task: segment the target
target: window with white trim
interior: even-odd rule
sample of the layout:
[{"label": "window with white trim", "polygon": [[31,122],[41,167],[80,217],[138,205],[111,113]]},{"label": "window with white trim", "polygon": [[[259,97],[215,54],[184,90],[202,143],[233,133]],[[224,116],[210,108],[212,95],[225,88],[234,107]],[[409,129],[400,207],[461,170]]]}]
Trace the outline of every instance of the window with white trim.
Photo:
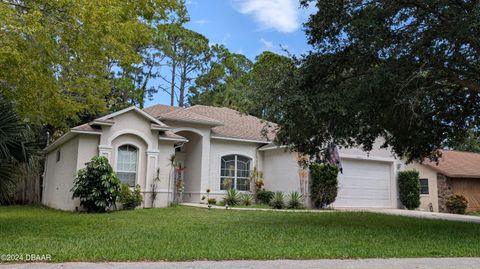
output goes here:
[{"label": "window with white trim", "polygon": [[250,191],[250,184],[249,180],[250,174],[251,159],[240,155],[229,155],[221,157],[220,190],[226,190],[229,188],[229,184],[231,188],[241,191]]},{"label": "window with white trim", "polygon": [[138,152],[137,148],[131,145],[123,145],[118,148],[117,165],[116,172],[121,182],[125,183],[132,187],[135,186],[137,171],[138,156]]}]

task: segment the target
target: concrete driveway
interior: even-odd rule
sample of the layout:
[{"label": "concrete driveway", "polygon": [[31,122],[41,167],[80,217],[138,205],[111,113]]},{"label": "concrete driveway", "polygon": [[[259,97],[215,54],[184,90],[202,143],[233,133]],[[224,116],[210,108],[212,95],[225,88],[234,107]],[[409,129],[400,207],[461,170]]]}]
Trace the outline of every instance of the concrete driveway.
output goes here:
[{"label": "concrete driveway", "polygon": [[235,268],[242,269],[262,269],[266,268],[283,269],[299,268],[300,269],[354,269],[405,269],[424,269],[428,268],[437,269],[457,268],[468,269],[476,269],[480,268],[480,258],[414,258],[412,259],[372,259],[350,260],[284,260],[262,261],[204,261],[182,262],[150,262],[128,263],[60,263],[56,264],[50,263],[6,264],[0,265],[0,269],[4,269],[8,268],[15,269],[62,269],[66,268],[79,269],[98,269],[102,268],[121,269],[136,269],[144,268],[148,269],[159,268],[188,269],[214,269],[227,268],[231,269]]},{"label": "concrete driveway", "polygon": [[[275,211],[295,213],[307,212],[310,213],[330,213],[338,211],[349,212],[368,212],[385,214],[410,217],[430,219],[434,219],[467,222],[480,223],[480,216],[463,215],[444,213],[421,211],[412,210],[394,209],[386,209],[364,208],[335,208],[335,210],[323,210],[301,209],[294,210],[288,209],[283,209],[253,208],[230,208],[227,210],[255,211]],[[208,206],[204,204],[192,203],[183,203],[182,205],[193,207],[202,208],[208,208]],[[227,209],[223,206],[212,206],[213,209]]]},{"label": "concrete driveway", "polygon": [[464,215],[453,214],[445,213],[432,212],[411,210],[395,209],[337,209],[343,211],[364,211],[369,212],[386,214],[393,215],[410,217],[430,219],[448,220],[453,221],[471,222],[476,223],[480,223],[480,216]]}]

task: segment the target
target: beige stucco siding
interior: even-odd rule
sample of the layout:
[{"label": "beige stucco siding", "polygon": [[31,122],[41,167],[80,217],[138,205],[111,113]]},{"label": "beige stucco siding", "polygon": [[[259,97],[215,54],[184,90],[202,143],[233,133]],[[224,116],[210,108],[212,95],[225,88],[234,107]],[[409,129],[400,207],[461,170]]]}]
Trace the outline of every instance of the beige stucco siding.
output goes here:
[{"label": "beige stucco siding", "polygon": [[[258,164],[257,147],[258,149],[259,145],[255,143],[233,141],[217,139],[212,139],[211,142],[210,155],[209,178],[207,188],[210,188],[212,192],[212,195],[216,195],[219,199],[224,196],[225,191],[220,190],[220,173],[221,157],[227,155],[235,154],[244,156],[250,158],[252,161],[250,169],[253,170],[254,166]],[[203,189],[202,192],[206,192]]]},{"label": "beige stucco siding", "polygon": [[[79,141],[79,136],[73,138],[54,150],[47,154],[46,159],[46,167],[44,184],[43,201],[42,201],[44,205],[55,208],[65,210],[74,210],[79,204],[78,199],[72,201],[72,192],[70,191],[73,186],[73,184],[77,168],[77,157]],[[60,152],[60,159],[57,163],[57,152]]]},{"label": "beige stucco siding", "polygon": [[439,212],[438,199],[437,176],[437,172],[432,169],[425,166],[416,162],[408,164],[405,168],[407,170],[415,170],[419,172],[419,177],[428,179],[429,190],[429,194],[421,194],[420,199],[421,203],[419,209],[422,210],[429,211],[429,204],[431,203],[433,207],[434,212]]},{"label": "beige stucco siding", "polygon": [[300,183],[298,174],[299,168],[296,158],[297,154],[287,151],[284,148],[268,150],[263,152],[263,168],[265,188],[271,191],[278,191],[287,192],[296,191],[300,192]]},{"label": "beige stucco siding", "polygon": [[77,170],[85,167],[85,164],[90,161],[92,157],[98,155],[99,135],[95,135],[83,134],[79,136],[78,156],[77,159]]}]

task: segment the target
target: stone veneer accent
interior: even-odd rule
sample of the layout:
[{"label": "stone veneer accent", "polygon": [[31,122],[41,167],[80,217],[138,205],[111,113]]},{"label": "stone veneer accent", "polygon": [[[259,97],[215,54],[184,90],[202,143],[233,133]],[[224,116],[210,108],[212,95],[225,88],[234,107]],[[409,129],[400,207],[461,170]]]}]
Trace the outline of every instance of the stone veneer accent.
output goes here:
[{"label": "stone veneer accent", "polygon": [[446,202],[449,196],[453,195],[453,192],[451,188],[451,180],[447,177],[441,174],[437,174],[437,180],[438,196],[438,200],[439,212],[448,212],[448,211],[446,207]]}]

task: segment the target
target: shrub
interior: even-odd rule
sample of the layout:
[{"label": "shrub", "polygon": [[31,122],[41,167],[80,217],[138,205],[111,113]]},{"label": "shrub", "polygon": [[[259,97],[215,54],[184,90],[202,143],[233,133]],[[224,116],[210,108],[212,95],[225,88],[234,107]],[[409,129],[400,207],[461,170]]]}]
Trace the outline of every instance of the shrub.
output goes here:
[{"label": "shrub", "polygon": [[207,203],[210,205],[216,205],[217,202],[215,198],[208,198]]},{"label": "shrub", "polygon": [[303,196],[298,192],[296,191],[289,193],[288,198],[287,207],[291,209],[296,209],[303,208]]},{"label": "shrub", "polygon": [[234,206],[238,204],[239,202],[239,196],[238,192],[234,189],[230,189],[226,191],[228,192],[224,198],[225,203],[230,206]]},{"label": "shrub", "polygon": [[402,171],[398,173],[399,194],[401,203],[408,209],[412,210],[419,207],[420,203],[420,185],[419,172],[414,170],[410,170],[406,171]]},{"label": "shrub", "polygon": [[119,202],[123,204],[123,209],[128,209],[126,210],[134,209],[141,204],[143,200],[140,187],[137,183],[133,191],[130,188],[128,184],[121,184],[121,188],[119,198]]},{"label": "shrub", "polygon": [[465,214],[465,210],[466,210],[468,203],[467,199],[462,195],[452,195],[447,199],[446,206],[448,210],[450,213],[459,214]]},{"label": "shrub", "polygon": [[338,190],[338,182],[337,178],[338,174],[338,170],[337,167],[330,165],[324,165],[315,163],[310,166],[311,176],[311,193],[312,205],[317,208],[323,208],[330,204],[334,202],[336,198]]},{"label": "shrub", "polygon": [[259,203],[268,204],[269,204],[274,194],[272,191],[261,190],[256,193],[256,198]]},{"label": "shrub", "polygon": [[285,206],[284,198],[284,194],[281,192],[275,192],[271,199],[270,204],[274,209],[283,209]]},{"label": "shrub", "polygon": [[248,193],[244,193],[240,196],[241,204],[242,204],[246,206],[250,206],[252,204],[253,198],[252,194]]},{"label": "shrub", "polygon": [[108,159],[102,156],[95,156],[87,163],[85,168],[79,170],[72,189],[73,194],[73,198],[79,198],[81,206],[82,206],[89,212],[104,212],[113,205],[115,205],[120,189],[120,181],[108,162]]}]

